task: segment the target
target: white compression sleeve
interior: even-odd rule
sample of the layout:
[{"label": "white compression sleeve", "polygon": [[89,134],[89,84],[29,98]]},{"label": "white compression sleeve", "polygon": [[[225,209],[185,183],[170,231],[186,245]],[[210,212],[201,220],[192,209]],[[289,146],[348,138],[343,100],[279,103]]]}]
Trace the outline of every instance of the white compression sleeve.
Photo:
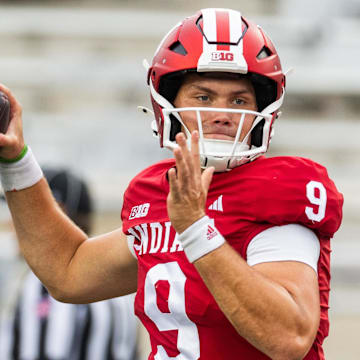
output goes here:
[{"label": "white compression sleeve", "polygon": [[313,231],[306,227],[298,224],[287,224],[289,225],[275,226],[270,228],[260,233],[253,238],[247,248],[247,263],[251,266],[264,262],[285,261],[297,261],[302,262],[312,267],[317,273],[317,267],[320,251],[320,245],[319,240]]}]

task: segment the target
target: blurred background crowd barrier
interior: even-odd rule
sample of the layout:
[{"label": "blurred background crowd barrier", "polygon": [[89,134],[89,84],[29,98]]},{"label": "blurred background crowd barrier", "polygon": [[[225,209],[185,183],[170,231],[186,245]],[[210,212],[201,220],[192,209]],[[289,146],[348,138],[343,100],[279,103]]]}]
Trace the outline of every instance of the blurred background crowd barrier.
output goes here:
[{"label": "blurred background crowd barrier", "polygon": [[[160,40],[172,26],[184,17],[203,7],[233,7],[261,25],[274,41],[280,55],[285,70],[294,68],[287,81],[287,94],[282,116],[276,124],[270,155],[295,155],[309,157],[325,165],[345,198],[343,226],[333,241],[333,279],[330,305],[331,331],[325,347],[328,360],[359,360],[360,318],[360,160],[360,73],[359,69],[360,49],[360,2],[356,0],[308,0],[196,1],[146,0],[120,1],[44,1],[0,1],[0,42],[1,46],[0,67],[0,81],[10,87],[23,105],[26,140],[31,146],[41,164],[66,167],[88,179],[94,192],[97,208],[97,232],[108,231],[119,225],[122,194],[132,176],[149,164],[172,154],[166,150],[161,150],[152,135],[150,127],[151,119],[137,110],[137,105],[150,106],[145,71],[142,65],[143,58],[150,60]],[[6,279],[13,263],[13,250],[4,237],[1,241],[0,269],[1,305],[7,301]]]}]

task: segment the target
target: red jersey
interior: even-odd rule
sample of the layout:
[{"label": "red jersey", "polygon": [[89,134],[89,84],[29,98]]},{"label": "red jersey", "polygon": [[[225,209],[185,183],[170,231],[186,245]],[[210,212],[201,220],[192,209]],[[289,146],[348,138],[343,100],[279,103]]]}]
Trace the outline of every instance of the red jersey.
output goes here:
[{"label": "red jersey", "polygon": [[[188,262],[167,215],[166,200],[169,190],[166,173],[175,163],[172,159],[160,162],[144,170],[133,179],[125,193],[122,212],[123,232],[134,237],[133,248],[138,260],[138,288],[135,303],[135,312],[149,332],[152,350],[149,359],[225,360],[230,359],[269,359],[239,335],[221,311],[193,265]],[[293,157],[281,157],[269,158],[261,157],[255,161],[238,167],[229,172],[215,173],[208,194],[206,211],[226,240],[246,261],[246,250],[253,237],[269,227],[293,223],[302,224],[315,232],[320,242],[320,255],[318,263],[318,279],[320,292],[321,318],[317,336],[305,360],[324,359],[322,344],[329,330],[328,311],[330,272],[330,239],[341,224],[343,198],[329,178],[324,167],[308,159]]]}]

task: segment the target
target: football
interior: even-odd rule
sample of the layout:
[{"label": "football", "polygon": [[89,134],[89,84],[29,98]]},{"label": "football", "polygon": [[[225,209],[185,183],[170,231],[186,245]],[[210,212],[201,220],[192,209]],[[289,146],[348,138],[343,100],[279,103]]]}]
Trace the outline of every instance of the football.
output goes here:
[{"label": "football", "polygon": [[9,124],[10,116],[10,103],[7,96],[2,92],[0,90],[0,132],[2,133],[6,133]]}]

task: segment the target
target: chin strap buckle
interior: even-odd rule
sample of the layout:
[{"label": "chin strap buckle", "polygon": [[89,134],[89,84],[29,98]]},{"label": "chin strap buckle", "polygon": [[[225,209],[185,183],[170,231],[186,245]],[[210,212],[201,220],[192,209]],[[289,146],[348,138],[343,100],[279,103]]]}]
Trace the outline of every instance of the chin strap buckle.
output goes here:
[{"label": "chin strap buckle", "polygon": [[231,170],[228,166],[229,162],[223,157],[212,157],[214,156],[209,157],[202,155],[201,154],[200,159],[201,167],[204,168],[214,167],[215,168],[215,172],[223,172]]}]

